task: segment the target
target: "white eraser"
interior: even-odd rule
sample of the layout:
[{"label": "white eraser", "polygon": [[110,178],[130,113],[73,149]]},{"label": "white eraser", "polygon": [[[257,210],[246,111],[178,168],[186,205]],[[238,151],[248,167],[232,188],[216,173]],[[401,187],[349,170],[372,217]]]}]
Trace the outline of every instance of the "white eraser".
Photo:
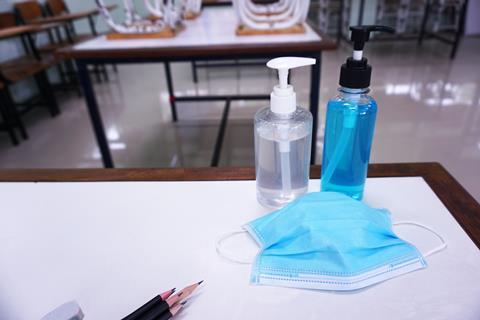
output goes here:
[{"label": "white eraser", "polygon": [[41,320],[81,320],[85,317],[78,303],[74,301],[70,301],[60,306],[43,317],[42,316]]}]

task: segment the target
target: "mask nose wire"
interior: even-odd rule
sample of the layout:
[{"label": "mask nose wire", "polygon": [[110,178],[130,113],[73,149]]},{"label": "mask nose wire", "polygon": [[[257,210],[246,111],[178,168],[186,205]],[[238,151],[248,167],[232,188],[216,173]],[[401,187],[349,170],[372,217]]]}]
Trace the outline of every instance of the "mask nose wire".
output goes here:
[{"label": "mask nose wire", "polygon": [[414,221],[400,221],[393,224],[394,226],[403,225],[407,225],[416,226],[426,230],[430,232],[436,236],[441,242],[442,243],[438,246],[434,248],[423,254],[424,257],[427,257],[439,252],[447,248],[447,244],[445,240],[438,232],[431,228],[427,226],[420,223],[418,223]]},{"label": "mask nose wire", "polygon": [[245,230],[239,230],[237,231],[233,231],[222,235],[217,239],[216,244],[216,250],[218,255],[226,259],[236,263],[243,264],[251,264],[254,262],[253,261],[246,258],[236,256],[235,254],[225,249],[223,243],[228,239],[236,235],[246,233],[248,232]]}]

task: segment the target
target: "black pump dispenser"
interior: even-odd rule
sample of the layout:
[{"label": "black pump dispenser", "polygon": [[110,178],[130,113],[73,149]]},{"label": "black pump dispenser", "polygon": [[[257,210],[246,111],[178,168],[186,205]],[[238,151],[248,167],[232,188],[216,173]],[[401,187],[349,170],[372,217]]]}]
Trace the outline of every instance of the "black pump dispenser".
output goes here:
[{"label": "black pump dispenser", "polygon": [[390,27],[377,25],[372,25],[370,26],[356,26],[350,27],[351,33],[351,39],[354,49],[353,56],[348,58],[345,64],[343,64],[341,68],[339,84],[343,87],[354,89],[359,89],[366,88],[370,86],[372,68],[368,63],[367,59],[363,57],[363,50],[365,43],[370,39],[370,32],[377,31],[382,32],[395,33],[394,29]]}]

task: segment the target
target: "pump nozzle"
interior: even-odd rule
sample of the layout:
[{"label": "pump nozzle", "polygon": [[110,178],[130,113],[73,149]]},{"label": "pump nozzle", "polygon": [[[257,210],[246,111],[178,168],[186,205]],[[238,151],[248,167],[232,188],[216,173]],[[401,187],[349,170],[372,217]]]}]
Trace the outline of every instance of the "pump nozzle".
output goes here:
[{"label": "pump nozzle", "polygon": [[296,95],[292,86],[288,84],[288,77],[289,69],[315,64],[316,60],[312,58],[292,57],[282,57],[270,60],[267,64],[267,67],[278,70],[279,80],[279,85],[275,86],[271,95],[271,110],[276,113],[287,114],[296,110]]},{"label": "pump nozzle", "polygon": [[312,65],[316,63],[315,59],[310,58],[294,57],[283,57],[279,58],[275,58],[267,62],[267,67],[279,70],[279,87],[282,89],[286,89],[288,85],[288,77],[289,69],[295,68],[303,66]]},{"label": "pump nozzle", "polygon": [[365,44],[370,38],[370,33],[376,31],[392,33],[396,32],[393,28],[385,26],[372,25],[370,26],[358,26],[350,27],[351,33],[351,40],[353,41],[354,47],[353,56],[347,59],[346,63],[341,66],[340,79],[339,83],[343,87],[354,89],[369,88],[372,69],[367,59],[363,57],[363,49]]},{"label": "pump nozzle", "polygon": [[368,25],[366,26],[354,26],[350,27],[351,33],[351,40],[354,44],[354,48],[353,59],[358,61],[362,60],[363,50],[365,44],[370,38],[370,32],[381,32],[394,33],[395,29],[387,26],[375,25]]}]

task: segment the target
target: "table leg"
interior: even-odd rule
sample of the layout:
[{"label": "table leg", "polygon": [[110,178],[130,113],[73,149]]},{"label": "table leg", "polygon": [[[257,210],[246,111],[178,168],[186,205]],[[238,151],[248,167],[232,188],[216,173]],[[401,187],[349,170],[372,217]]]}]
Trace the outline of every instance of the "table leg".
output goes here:
[{"label": "table leg", "polygon": [[220,159],[221,154],[222,146],[224,139],[229,113],[230,111],[231,99],[227,98],[226,102],[222,116],[218,134],[217,137],[215,145],[214,152],[211,163],[211,167],[218,167]]},{"label": "table leg", "polygon": [[0,91],[0,102],[4,103],[4,106],[6,110],[11,116],[19,130],[21,135],[24,140],[27,140],[29,137],[22,120],[20,115],[17,109],[16,108],[14,101],[11,95],[8,87]]},{"label": "table leg", "polygon": [[101,116],[95,96],[90,77],[88,71],[86,63],[81,61],[77,61],[78,76],[84,92],[86,103],[89,113],[90,118],[102,158],[103,164],[105,168],[113,168],[114,165],[104,128]]},{"label": "table leg", "polygon": [[318,129],[319,113],[319,99],[320,81],[321,69],[322,57],[321,52],[317,55],[313,56],[317,61],[316,64],[311,66],[310,95],[310,110],[312,114],[313,118],[312,133],[311,158],[311,165],[315,164],[316,158],[317,133]]},{"label": "table leg", "polygon": [[455,38],[453,43],[453,47],[450,55],[450,59],[454,59],[458,48],[459,42],[464,33],[465,23],[466,13],[467,1],[464,1],[464,2],[460,10],[460,19],[459,24],[455,33]]},{"label": "table leg", "polygon": [[363,23],[363,19],[365,3],[365,0],[360,0],[360,4],[358,20],[358,25],[362,25]]},{"label": "table leg", "polygon": [[197,69],[196,61],[194,60],[191,61],[192,74],[193,82],[196,83],[198,82],[198,78]]},{"label": "table leg", "polygon": [[88,15],[88,20],[90,28],[92,35],[98,36],[98,32],[97,32],[94,19],[92,15],[90,15],[89,17]]},{"label": "table leg", "polygon": [[19,144],[14,128],[14,125],[10,115],[9,114],[7,107],[2,104],[0,104],[0,115],[3,122],[4,129],[6,130],[9,135],[12,142],[15,146]]},{"label": "table leg", "polygon": [[176,104],[172,78],[171,73],[170,65],[169,61],[164,63],[165,67],[165,71],[167,80],[167,86],[169,94],[169,100],[171,108],[173,122],[177,122],[178,119],[177,114]]},{"label": "table leg", "polygon": [[430,1],[431,0],[427,0],[425,5],[424,12],[422,19],[419,35],[418,40],[418,46],[421,46],[426,33],[426,28],[429,16],[430,6],[431,6]]},{"label": "table leg", "polygon": [[40,94],[43,98],[49,111],[51,116],[54,117],[61,113],[56,99],[45,71],[41,72],[37,73],[34,77],[37,83],[38,87],[40,91]]},{"label": "table leg", "polygon": [[344,2],[346,0],[340,0],[339,17],[338,16],[337,29],[337,43],[340,43],[343,33],[343,20]]}]

